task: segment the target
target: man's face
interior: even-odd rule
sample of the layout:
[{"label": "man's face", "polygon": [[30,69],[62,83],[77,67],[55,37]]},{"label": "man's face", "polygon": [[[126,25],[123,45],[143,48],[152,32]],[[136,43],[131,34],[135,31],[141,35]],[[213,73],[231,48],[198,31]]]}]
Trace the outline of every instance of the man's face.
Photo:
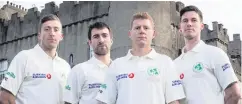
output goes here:
[{"label": "man's face", "polygon": [[136,19],[133,21],[132,28],[129,33],[129,36],[132,41],[132,44],[136,45],[140,47],[150,46],[153,38],[155,37],[155,33],[153,24],[152,23],[149,19]]},{"label": "man's face", "polygon": [[62,29],[60,21],[55,20],[51,20],[49,21],[48,21],[42,24],[42,26],[39,34],[38,37],[39,40],[41,45],[44,49],[49,49],[47,50],[52,49],[57,48],[57,47],[59,43],[63,38],[63,36],[61,32]]},{"label": "man's face", "polygon": [[110,53],[110,49],[112,44],[112,37],[109,30],[106,27],[101,29],[93,28],[91,31],[91,40],[89,40],[89,45],[93,48],[94,52],[96,55],[100,56],[107,55],[105,54]]},{"label": "man's face", "polygon": [[182,15],[180,25],[180,31],[184,37],[188,40],[192,40],[194,38],[199,36],[200,38],[199,34],[200,36],[200,33],[204,26],[198,14],[199,13],[197,13],[194,11],[189,11],[187,12],[186,12]]}]

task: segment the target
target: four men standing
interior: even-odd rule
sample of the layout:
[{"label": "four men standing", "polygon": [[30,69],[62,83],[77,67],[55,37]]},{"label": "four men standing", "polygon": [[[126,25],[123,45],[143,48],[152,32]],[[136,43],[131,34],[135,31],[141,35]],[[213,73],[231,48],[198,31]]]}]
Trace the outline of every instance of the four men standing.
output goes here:
[{"label": "four men standing", "polygon": [[54,15],[48,15],[42,18],[40,22],[38,38],[38,44],[32,49],[22,51],[17,54],[12,61],[9,67],[4,80],[1,85],[0,104],[64,104],[99,104],[175,104],[183,103],[188,104],[237,104],[241,96],[238,84],[238,80],[227,55],[219,48],[207,45],[200,39],[201,31],[204,26],[202,22],[203,18],[201,11],[195,6],[187,6],[180,11],[180,32],[185,38],[185,46],[182,50],[182,54],[173,62],[168,56],[157,53],[151,46],[152,40],[156,36],[155,28],[155,24],[151,16],[147,13],[138,13],[133,16],[129,36],[132,42],[132,47],[128,52],[126,56],[117,59],[112,62],[110,55],[110,51],[113,41],[113,35],[109,26],[102,22],[97,22],[89,26],[88,35],[88,43],[94,50],[94,56],[88,61],[75,65],[69,74],[70,65],[58,56],[56,50],[59,43],[63,38],[62,32],[62,26],[59,18]]}]

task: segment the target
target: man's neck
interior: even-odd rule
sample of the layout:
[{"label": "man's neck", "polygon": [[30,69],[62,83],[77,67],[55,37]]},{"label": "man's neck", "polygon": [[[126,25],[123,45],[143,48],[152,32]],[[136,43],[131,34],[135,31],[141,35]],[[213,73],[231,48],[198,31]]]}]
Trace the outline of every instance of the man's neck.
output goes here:
[{"label": "man's neck", "polygon": [[185,53],[193,49],[200,41],[200,39],[197,39],[195,38],[191,40],[185,40],[185,46],[184,51]]},{"label": "man's neck", "polygon": [[102,62],[106,65],[109,66],[111,63],[110,53],[107,54],[102,56],[94,54],[95,59],[96,58]]},{"label": "man's neck", "polygon": [[53,60],[55,58],[56,54],[56,48],[51,49],[45,48],[41,45],[40,46],[48,56],[50,56]]},{"label": "man's neck", "polygon": [[131,51],[131,54],[135,56],[144,56],[148,54],[150,52],[151,52],[152,49],[151,46],[144,47],[140,48],[141,47],[136,47],[134,46]]}]

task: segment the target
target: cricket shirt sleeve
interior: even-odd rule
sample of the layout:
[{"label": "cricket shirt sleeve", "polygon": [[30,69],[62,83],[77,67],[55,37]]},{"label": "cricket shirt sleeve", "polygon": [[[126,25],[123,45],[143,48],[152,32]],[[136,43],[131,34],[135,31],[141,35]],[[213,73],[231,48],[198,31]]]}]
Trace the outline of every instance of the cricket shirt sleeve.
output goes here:
[{"label": "cricket shirt sleeve", "polygon": [[225,90],[226,87],[230,84],[234,82],[238,81],[238,79],[235,74],[234,71],[234,70],[229,59],[227,55],[223,50],[219,49],[214,51],[218,51],[214,55],[213,61],[214,73],[217,78],[219,83],[224,90]]},{"label": "cricket shirt sleeve", "polygon": [[2,83],[1,82],[1,87],[9,91],[15,96],[17,95],[19,88],[20,88],[23,81],[25,77],[25,70],[27,63],[27,58],[28,60],[27,54],[23,51],[20,52],[15,56],[11,62],[9,68],[8,66],[8,70],[5,74],[5,77]]},{"label": "cricket shirt sleeve", "polygon": [[185,98],[184,90],[182,84],[182,83],[178,76],[179,76],[176,69],[174,62],[169,58],[167,62],[167,68],[165,70],[165,95],[166,103],[169,103],[173,101],[180,100],[184,98]]},{"label": "cricket shirt sleeve", "polygon": [[64,101],[72,104],[78,104],[79,100],[80,97],[81,99],[81,95],[80,95],[83,84],[84,86],[85,80],[85,75],[83,70],[81,66],[81,64],[79,64],[72,68],[72,69],[68,76],[66,85],[64,91]]},{"label": "cricket shirt sleeve", "polygon": [[117,83],[114,71],[112,70],[115,70],[115,63],[113,62],[110,66],[106,74],[104,83],[102,85],[100,88],[100,89],[96,97],[96,100],[100,101],[107,104],[115,104],[116,102],[118,92],[117,91]]}]

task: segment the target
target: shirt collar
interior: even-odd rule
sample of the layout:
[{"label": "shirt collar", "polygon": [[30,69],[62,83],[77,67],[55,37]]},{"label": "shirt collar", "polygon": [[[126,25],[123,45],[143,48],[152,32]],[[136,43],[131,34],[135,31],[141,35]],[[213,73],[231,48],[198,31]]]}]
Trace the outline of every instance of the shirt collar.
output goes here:
[{"label": "shirt collar", "polygon": [[[146,55],[140,57],[142,57],[150,59],[154,59],[157,55],[156,51],[152,48],[152,50]],[[139,57],[137,56],[133,56],[135,55],[131,54],[131,50],[133,49],[129,49],[127,55],[126,56],[127,60],[130,60],[136,57]]]},{"label": "shirt collar", "polygon": [[[99,60],[94,56],[90,59],[91,62],[97,65],[98,65],[99,68],[104,68],[108,67],[108,66]],[[111,61],[112,63],[112,60]],[[111,64],[111,63],[110,62],[110,64]]]},{"label": "shirt collar", "polygon": [[[52,57],[51,57],[41,48],[39,44],[38,44],[34,47],[34,51],[35,49],[37,53],[38,52],[41,57],[46,57],[44,58],[52,59]],[[61,58],[57,55],[59,54],[56,52],[56,56],[53,58],[59,60]]]},{"label": "shirt collar", "polygon": [[[194,46],[196,47],[194,47],[189,51],[194,52],[196,52],[197,53],[201,51],[203,46],[206,44],[201,40]],[[183,47],[182,52],[182,53],[186,53],[184,51],[185,47]]]}]

